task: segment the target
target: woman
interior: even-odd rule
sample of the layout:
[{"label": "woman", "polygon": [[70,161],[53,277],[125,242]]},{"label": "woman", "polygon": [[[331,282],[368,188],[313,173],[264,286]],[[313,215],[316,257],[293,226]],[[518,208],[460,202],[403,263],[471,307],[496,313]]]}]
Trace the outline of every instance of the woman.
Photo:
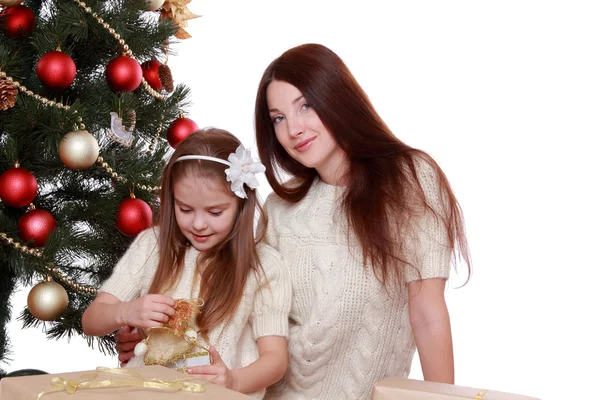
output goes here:
[{"label": "woman", "polygon": [[[256,135],[259,152],[273,191],[264,205],[268,218],[266,241],[280,252],[290,270],[293,292],[289,337],[290,362],[285,379],[270,389],[266,398],[299,399],[370,399],[373,385],[386,376],[408,376],[415,348],[419,354],[425,380],[454,383],[454,367],[450,323],[444,296],[452,256],[462,257],[471,270],[461,211],[444,173],[430,156],[403,143],[395,137],[376,112],[365,94],[341,59],[323,45],[305,44],[288,50],[270,64],[260,81],[255,108]],[[128,346],[123,338],[118,346]],[[292,177],[284,182],[283,175]]]},{"label": "woman", "polygon": [[[290,363],[284,383],[271,392],[272,398],[369,399],[375,382],[389,376],[408,376],[416,342],[425,380],[454,383],[452,338],[444,291],[452,254],[462,256],[470,267],[461,211],[444,174],[432,158],[398,140],[377,114],[364,92],[340,58],[325,46],[306,44],[286,51],[267,68],[259,85],[255,111],[257,146],[273,191],[264,206],[268,216],[267,241],[280,251],[290,269],[293,291],[289,341]],[[285,183],[280,175],[292,175]]]}]

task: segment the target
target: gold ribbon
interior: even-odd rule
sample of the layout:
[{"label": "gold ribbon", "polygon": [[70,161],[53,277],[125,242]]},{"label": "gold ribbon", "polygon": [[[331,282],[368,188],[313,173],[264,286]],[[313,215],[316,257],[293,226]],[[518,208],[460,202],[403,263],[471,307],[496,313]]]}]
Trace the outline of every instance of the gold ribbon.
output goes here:
[{"label": "gold ribbon", "polygon": [[485,390],[482,390],[475,396],[474,400],[484,400],[484,398],[485,394],[489,391]]},{"label": "gold ribbon", "polygon": [[[116,388],[131,387],[148,388],[173,391],[204,392],[204,384],[188,382],[196,378],[187,378],[165,381],[155,378],[147,380],[140,374],[133,370],[98,367],[96,373],[84,375],[81,378],[89,378],[90,380],[78,382],[55,376],[52,380],[52,386],[38,394],[37,399],[38,400],[45,395],[57,392],[65,392],[68,394],[73,394],[78,390],[102,388]],[[98,372],[127,376],[135,379],[109,379],[101,381],[93,381],[97,376]]]}]

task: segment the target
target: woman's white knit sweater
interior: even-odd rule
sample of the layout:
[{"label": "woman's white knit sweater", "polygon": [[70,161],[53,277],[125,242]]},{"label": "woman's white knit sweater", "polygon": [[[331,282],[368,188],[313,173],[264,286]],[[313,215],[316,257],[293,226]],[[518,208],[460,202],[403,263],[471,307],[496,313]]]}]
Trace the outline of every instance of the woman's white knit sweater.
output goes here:
[{"label": "woman's white knit sweater", "polygon": [[[363,400],[371,399],[372,385],[387,376],[408,376],[415,348],[408,312],[407,283],[419,278],[413,267],[405,270],[406,284],[386,292],[370,266],[364,267],[359,243],[352,234],[347,234],[347,222],[340,209],[344,188],[328,185],[317,178],[304,199],[293,205],[272,193],[264,206],[268,216],[267,242],[279,251],[290,271],[293,292],[289,338],[290,361],[285,380],[268,390],[266,398],[338,400],[342,399]],[[407,232],[410,251],[409,258],[419,270],[422,278],[448,278],[451,252],[447,245],[447,231],[439,220],[424,212],[412,233]],[[419,180],[424,190],[428,205],[437,210],[443,210],[436,177],[431,167],[421,165],[417,170]]]}]

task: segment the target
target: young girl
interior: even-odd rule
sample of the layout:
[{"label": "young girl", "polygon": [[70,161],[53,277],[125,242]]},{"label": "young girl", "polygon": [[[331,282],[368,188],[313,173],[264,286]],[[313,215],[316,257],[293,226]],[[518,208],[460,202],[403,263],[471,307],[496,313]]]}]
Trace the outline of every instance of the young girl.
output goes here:
[{"label": "young girl", "polygon": [[[207,380],[216,378],[213,382],[244,393],[252,393],[261,399],[265,388],[282,377],[287,367],[288,315],[291,303],[291,286],[288,271],[277,252],[266,244],[256,246],[253,232],[256,210],[261,211],[254,188],[258,186],[254,173],[264,171],[262,164],[253,161],[234,136],[224,130],[206,129],[191,135],[178,146],[162,175],[159,213],[156,226],[140,233],[115,268],[112,275],[103,285],[98,296],[84,313],[82,323],[85,334],[98,336],[108,334],[124,326],[135,327],[153,335],[161,330],[149,329],[164,326],[177,312],[176,299],[194,300],[203,305],[193,320],[191,336],[211,352],[212,365],[198,367],[195,359],[177,360],[170,366],[179,367],[187,362],[188,372]],[[170,351],[170,343],[159,341],[168,335],[160,335],[150,343]],[[145,365],[142,350],[127,365]]]}]

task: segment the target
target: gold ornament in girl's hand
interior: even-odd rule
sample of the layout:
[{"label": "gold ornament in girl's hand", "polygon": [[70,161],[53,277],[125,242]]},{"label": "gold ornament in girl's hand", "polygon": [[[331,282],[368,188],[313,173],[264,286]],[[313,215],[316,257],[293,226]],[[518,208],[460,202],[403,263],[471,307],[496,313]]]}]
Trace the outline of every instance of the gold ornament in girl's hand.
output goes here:
[{"label": "gold ornament in girl's hand", "polygon": [[202,299],[177,299],[175,307],[176,313],[162,326],[146,330],[147,336],[144,340],[136,345],[134,352],[136,356],[144,356],[144,365],[162,365],[184,371],[188,366],[210,365],[211,361],[208,349],[199,341],[194,320],[203,304]]},{"label": "gold ornament in girl's hand", "polygon": [[198,299],[195,299],[191,301],[180,299],[176,300],[176,304],[175,308],[176,312],[169,320],[166,325],[173,330],[179,334],[182,334],[190,325],[193,317],[199,312],[200,312],[200,308],[203,304],[202,300]]}]

